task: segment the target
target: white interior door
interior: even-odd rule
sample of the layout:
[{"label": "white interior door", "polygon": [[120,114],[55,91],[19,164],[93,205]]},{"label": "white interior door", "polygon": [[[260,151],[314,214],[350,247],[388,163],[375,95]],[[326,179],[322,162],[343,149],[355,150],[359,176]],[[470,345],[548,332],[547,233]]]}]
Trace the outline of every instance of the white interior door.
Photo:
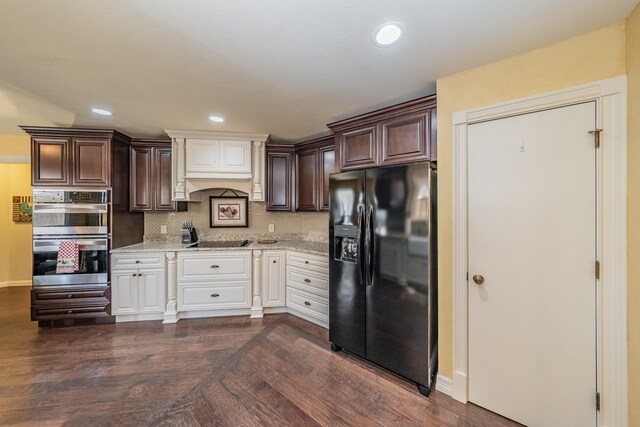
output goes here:
[{"label": "white interior door", "polygon": [[[597,421],[595,403],[596,381],[596,284],[595,271],[596,249],[596,153],[593,137],[587,132],[596,128],[596,102],[581,104],[476,124],[468,126],[469,334],[469,401],[529,426],[595,426]],[[476,285],[473,275],[483,276],[484,283]]]}]

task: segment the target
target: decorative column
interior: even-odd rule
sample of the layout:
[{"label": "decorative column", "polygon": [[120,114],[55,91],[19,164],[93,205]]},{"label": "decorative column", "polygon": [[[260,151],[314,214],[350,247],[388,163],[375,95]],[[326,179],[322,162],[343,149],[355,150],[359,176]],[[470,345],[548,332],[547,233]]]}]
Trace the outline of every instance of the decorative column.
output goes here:
[{"label": "decorative column", "polygon": [[264,158],[265,146],[264,141],[257,141],[253,140],[253,169],[252,173],[253,177],[253,182],[252,201],[264,201],[263,181],[264,171]]},{"label": "decorative column", "polygon": [[175,173],[174,200],[187,200],[187,195],[185,189],[185,138],[173,138],[173,145],[172,155],[176,164]]},{"label": "decorative column", "polygon": [[166,252],[167,264],[167,291],[168,298],[163,323],[177,323],[180,317],[177,311],[177,265],[176,252]]},{"label": "decorative column", "polygon": [[262,295],[262,250],[253,250],[253,305],[251,309],[251,313],[250,318],[263,318]]}]

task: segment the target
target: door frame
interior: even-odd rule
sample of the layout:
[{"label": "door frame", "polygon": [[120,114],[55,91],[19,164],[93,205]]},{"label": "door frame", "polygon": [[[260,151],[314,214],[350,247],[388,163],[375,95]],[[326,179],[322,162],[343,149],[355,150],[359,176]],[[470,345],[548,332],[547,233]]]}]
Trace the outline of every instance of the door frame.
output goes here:
[{"label": "door frame", "polygon": [[597,188],[597,253],[602,267],[597,292],[597,389],[601,395],[601,407],[598,417],[598,426],[627,426],[627,416],[627,253],[627,79],[624,75],[618,77],[487,106],[453,113],[452,118],[452,303],[452,397],[464,403],[468,402],[468,239],[467,134],[468,126],[475,123],[545,110],[590,101],[596,101],[596,128],[602,128],[600,148],[596,153],[598,183]]}]

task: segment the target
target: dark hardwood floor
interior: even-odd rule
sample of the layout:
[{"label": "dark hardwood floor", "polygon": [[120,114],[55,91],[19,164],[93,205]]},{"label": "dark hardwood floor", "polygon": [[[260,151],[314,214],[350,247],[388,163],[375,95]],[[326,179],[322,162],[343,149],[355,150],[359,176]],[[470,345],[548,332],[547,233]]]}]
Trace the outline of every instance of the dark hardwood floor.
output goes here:
[{"label": "dark hardwood floor", "polygon": [[40,329],[29,318],[29,288],[5,288],[0,290],[0,426],[47,426],[321,426],[512,426],[516,424],[474,405],[463,405],[436,391],[428,398],[419,395],[414,386],[347,353],[330,352],[326,330],[289,315],[270,315],[259,321],[240,317],[181,320],[177,325],[163,325],[160,321],[107,325]]}]

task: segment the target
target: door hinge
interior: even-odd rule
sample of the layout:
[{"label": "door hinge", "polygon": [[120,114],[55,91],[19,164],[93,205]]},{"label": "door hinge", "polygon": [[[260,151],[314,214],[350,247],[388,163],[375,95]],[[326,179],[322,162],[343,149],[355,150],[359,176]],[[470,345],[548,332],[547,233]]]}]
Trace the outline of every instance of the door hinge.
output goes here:
[{"label": "door hinge", "polygon": [[595,398],[596,410],[599,411],[600,411],[601,401],[600,393],[598,392],[596,392],[596,400]]},{"label": "door hinge", "polygon": [[595,264],[595,273],[596,279],[600,279],[600,265],[599,261],[596,261]]},{"label": "door hinge", "polygon": [[587,132],[590,134],[594,135],[594,140],[595,148],[599,148],[600,146],[600,135],[603,130],[603,129],[598,128]]}]

